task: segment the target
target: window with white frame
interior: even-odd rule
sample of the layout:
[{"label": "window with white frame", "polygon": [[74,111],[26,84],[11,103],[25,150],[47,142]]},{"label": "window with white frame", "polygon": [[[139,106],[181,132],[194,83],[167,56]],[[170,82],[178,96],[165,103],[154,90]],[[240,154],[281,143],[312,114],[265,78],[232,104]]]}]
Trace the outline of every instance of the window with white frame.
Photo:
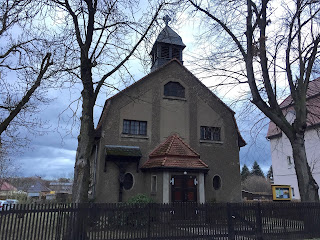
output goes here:
[{"label": "window with white frame", "polygon": [[157,192],[157,176],[156,175],[152,175],[151,178],[151,192],[153,193]]}]

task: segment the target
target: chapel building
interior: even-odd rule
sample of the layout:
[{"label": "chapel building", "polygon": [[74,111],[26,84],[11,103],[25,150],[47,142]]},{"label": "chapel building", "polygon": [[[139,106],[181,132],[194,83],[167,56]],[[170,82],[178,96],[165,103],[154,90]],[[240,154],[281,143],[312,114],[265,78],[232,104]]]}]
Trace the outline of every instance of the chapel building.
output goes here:
[{"label": "chapel building", "polygon": [[90,197],[96,202],[125,202],[130,198],[139,194],[145,194],[158,203],[185,202],[241,202],[241,187],[239,157],[240,148],[246,144],[239,132],[233,111],[191,73],[183,64],[183,50],[185,46],[180,36],[168,26],[166,21],[166,25],[160,33],[154,44],[151,52],[152,64],[150,73],[141,79],[112,97],[107,99],[96,130],[96,147],[91,159],[91,184]]}]

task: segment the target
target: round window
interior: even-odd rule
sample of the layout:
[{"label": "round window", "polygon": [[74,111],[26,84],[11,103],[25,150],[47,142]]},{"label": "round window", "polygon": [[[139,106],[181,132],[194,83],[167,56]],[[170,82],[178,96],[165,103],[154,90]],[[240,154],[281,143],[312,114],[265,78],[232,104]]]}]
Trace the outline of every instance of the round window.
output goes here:
[{"label": "round window", "polygon": [[131,173],[127,173],[124,175],[124,179],[123,186],[125,190],[127,190],[131,189],[133,186],[133,175]]},{"label": "round window", "polygon": [[213,187],[216,191],[217,190],[221,188],[221,180],[220,176],[217,175],[213,177]]}]

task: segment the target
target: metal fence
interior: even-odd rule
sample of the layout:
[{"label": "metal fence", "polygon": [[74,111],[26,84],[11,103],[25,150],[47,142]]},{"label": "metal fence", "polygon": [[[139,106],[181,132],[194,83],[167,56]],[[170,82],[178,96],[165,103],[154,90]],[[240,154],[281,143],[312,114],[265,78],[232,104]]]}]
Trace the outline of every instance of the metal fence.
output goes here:
[{"label": "metal fence", "polygon": [[278,203],[270,202],[268,203],[225,203],[203,204],[190,203],[160,204],[40,204],[25,204],[17,205],[7,211],[0,211],[0,239],[11,240],[35,240],[39,239],[66,240],[72,239],[76,240],[87,239],[99,240],[106,239],[120,240],[127,239],[255,239],[300,239],[320,237],[320,203]]}]

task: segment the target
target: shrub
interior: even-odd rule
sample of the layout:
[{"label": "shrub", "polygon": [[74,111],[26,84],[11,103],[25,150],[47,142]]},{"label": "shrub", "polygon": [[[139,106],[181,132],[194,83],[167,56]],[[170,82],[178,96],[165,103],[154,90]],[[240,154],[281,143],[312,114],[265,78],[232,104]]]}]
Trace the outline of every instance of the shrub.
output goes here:
[{"label": "shrub", "polygon": [[154,202],[152,198],[143,194],[138,194],[135,196],[131,197],[128,201],[128,203],[132,204],[137,203],[152,203]]}]

